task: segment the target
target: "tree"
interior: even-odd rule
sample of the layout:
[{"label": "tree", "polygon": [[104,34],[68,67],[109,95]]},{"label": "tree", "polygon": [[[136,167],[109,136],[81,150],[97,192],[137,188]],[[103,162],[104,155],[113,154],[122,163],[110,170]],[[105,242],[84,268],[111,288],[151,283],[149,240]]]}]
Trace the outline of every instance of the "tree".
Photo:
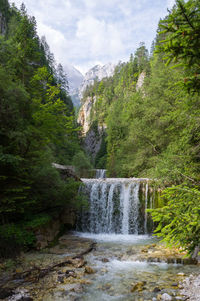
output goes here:
[{"label": "tree", "polygon": [[62,65],[60,64],[58,64],[56,72],[57,81],[61,88],[63,90],[68,93],[69,87],[67,77],[67,75],[64,70]]},{"label": "tree", "polygon": [[155,232],[158,237],[162,237],[164,241],[168,243],[171,246],[175,245],[184,249],[188,251],[188,253],[192,255],[196,248],[200,249],[200,234],[199,236],[200,228],[199,220],[200,218],[200,190],[196,187],[190,187],[183,185],[179,186],[173,186],[164,190],[163,193],[163,198],[165,202],[165,206],[161,208],[151,210],[147,210],[152,213],[153,221],[158,224]]},{"label": "tree", "polygon": [[157,51],[165,54],[165,58],[168,64],[172,62],[177,64],[177,66],[183,66],[185,69],[186,75],[185,73],[184,83],[188,90],[195,91],[199,92],[200,88],[200,63],[199,65],[200,57],[200,4],[199,0],[191,0],[187,1],[181,0],[177,0],[176,4],[169,14],[164,20],[160,21],[159,27],[161,28],[160,34],[165,36],[164,40],[160,41],[157,47]]}]

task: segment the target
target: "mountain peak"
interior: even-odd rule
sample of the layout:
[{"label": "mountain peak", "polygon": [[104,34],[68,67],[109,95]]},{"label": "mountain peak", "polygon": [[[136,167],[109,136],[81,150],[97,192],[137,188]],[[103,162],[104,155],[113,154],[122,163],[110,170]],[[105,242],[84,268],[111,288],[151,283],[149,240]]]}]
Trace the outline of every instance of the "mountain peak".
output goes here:
[{"label": "mountain peak", "polygon": [[104,78],[108,77],[113,76],[115,68],[116,65],[115,65],[111,63],[108,63],[102,66],[100,65],[96,65],[89,70],[85,75],[84,79],[79,89],[79,97],[82,98],[84,92],[87,87],[88,86],[93,85],[95,80],[101,81]]}]

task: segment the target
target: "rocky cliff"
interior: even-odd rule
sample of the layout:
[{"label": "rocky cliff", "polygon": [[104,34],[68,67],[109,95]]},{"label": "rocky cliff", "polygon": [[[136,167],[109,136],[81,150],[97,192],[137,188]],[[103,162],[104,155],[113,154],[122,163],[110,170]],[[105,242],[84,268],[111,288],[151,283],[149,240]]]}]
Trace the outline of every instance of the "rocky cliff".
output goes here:
[{"label": "rocky cliff", "polygon": [[84,91],[86,90],[87,86],[93,85],[95,80],[101,81],[104,78],[113,76],[115,68],[115,65],[111,63],[109,63],[103,66],[97,65],[92,68],[86,73],[84,78],[79,88],[79,95],[80,99],[82,99]]},{"label": "rocky cliff", "polygon": [[[82,127],[82,132],[84,140],[84,146],[86,150],[92,157],[94,159],[100,150],[102,143],[102,139],[106,134],[106,123],[100,123],[95,117],[97,113],[95,108],[95,104],[98,104],[97,97],[95,96],[87,96],[84,100],[79,112],[78,118],[78,122]],[[114,66],[109,64],[104,66],[111,66],[108,68],[99,68],[99,66],[96,66],[89,71],[86,75],[84,84],[82,84],[82,88],[86,87],[86,82],[92,84],[96,75],[98,74],[99,78],[104,77],[105,74],[112,74]],[[146,75],[145,71],[140,73],[136,86],[136,91],[142,90],[142,89]]]},{"label": "rocky cliff", "polygon": [[96,96],[92,97],[87,97],[85,101],[80,109],[78,117],[78,122],[82,127],[82,132],[84,140],[84,146],[86,150],[92,157],[94,159],[100,149],[102,141],[102,138],[105,132],[106,126],[105,124],[99,124],[94,122],[92,116],[93,115],[95,115],[95,109],[94,107],[97,100]]}]

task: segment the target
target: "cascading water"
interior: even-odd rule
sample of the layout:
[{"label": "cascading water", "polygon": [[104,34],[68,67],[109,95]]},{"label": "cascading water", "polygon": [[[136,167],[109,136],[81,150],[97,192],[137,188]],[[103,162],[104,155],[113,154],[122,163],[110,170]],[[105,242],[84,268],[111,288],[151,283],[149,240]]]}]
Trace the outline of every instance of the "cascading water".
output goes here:
[{"label": "cascading water", "polygon": [[106,178],[106,169],[96,169],[96,177],[97,179],[102,178]]},{"label": "cascading water", "polygon": [[83,183],[85,184],[82,191],[89,200],[89,207],[82,211],[79,221],[78,230],[83,232],[98,233],[134,234],[146,234],[151,231],[148,228],[148,217],[146,210],[150,204],[148,179],[140,179],[132,178],[128,179],[112,178],[100,178],[96,179],[82,179]]}]

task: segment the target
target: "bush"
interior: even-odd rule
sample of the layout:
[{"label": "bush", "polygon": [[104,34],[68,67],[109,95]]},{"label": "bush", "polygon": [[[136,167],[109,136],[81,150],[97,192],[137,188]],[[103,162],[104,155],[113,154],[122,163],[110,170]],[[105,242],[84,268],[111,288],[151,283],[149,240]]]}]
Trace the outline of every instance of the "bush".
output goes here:
[{"label": "bush", "polygon": [[196,247],[200,247],[200,222],[200,190],[196,187],[190,187],[182,185],[177,186],[173,186],[164,190],[162,196],[164,200],[166,205],[164,207],[155,209],[149,209],[148,212],[151,212],[152,216],[154,222],[158,223],[157,227],[154,232],[158,237],[162,237],[165,242],[170,246],[175,245],[184,249],[191,255],[194,251]]},{"label": "bush", "polygon": [[34,245],[36,239],[34,234],[33,231],[29,231],[25,229],[25,227],[14,224],[7,224],[0,227],[0,257],[2,258],[6,258],[15,257],[19,254],[21,250],[25,248],[26,249]]}]

